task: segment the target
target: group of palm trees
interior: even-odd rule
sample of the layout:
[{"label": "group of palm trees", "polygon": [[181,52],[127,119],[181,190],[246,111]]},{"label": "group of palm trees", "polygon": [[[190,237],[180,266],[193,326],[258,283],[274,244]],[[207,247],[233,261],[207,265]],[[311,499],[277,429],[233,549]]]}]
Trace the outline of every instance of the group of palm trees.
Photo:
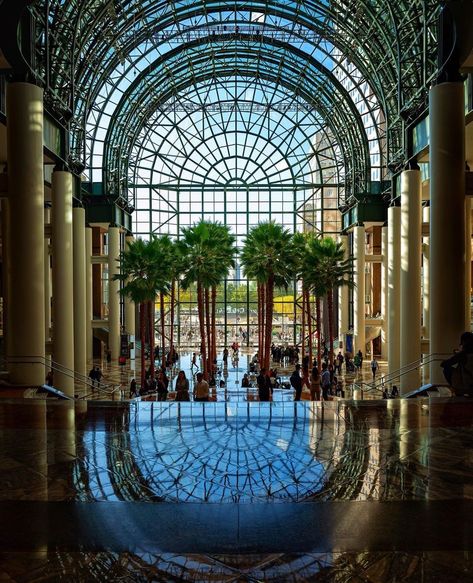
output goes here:
[{"label": "group of palm trees", "polygon": [[[177,283],[183,290],[196,286],[203,372],[207,376],[212,372],[217,355],[216,328],[216,308],[217,286],[227,278],[237,255],[236,240],[229,227],[220,223],[202,220],[191,227],[182,228],[179,240],[172,240],[168,235],[153,236],[147,241],[137,239],[130,242],[120,256],[120,273],[114,277],[122,282],[121,293],[139,306],[140,318],[139,330],[141,345],[141,384],[144,385],[146,369],[145,344],[148,335],[150,359],[150,375],[154,376],[155,301],[159,299],[160,313],[159,317],[162,365],[166,360],[165,317],[165,306],[167,306],[170,320],[169,349],[171,357],[174,351],[173,326],[175,314]],[[329,354],[333,359],[333,293],[340,285],[352,285],[352,261],[346,258],[342,245],[329,237],[321,238],[312,233],[292,233],[275,222],[264,222],[252,228],[246,237],[240,254],[240,262],[245,276],[256,281],[258,294],[258,348],[261,366],[269,369],[272,338],[274,293],[277,288],[287,288],[296,279],[302,284],[302,354],[305,354],[305,344],[307,340],[310,363],[313,358],[313,327],[317,336],[317,358],[320,366],[320,300],[327,298],[330,349]],[[312,308],[315,304],[315,319]]]}]

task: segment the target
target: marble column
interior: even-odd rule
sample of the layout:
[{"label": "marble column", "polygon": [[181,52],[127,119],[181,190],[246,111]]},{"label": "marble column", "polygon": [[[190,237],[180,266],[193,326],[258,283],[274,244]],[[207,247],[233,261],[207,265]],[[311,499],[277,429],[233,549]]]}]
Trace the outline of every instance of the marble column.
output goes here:
[{"label": "marble column", "polygon": [[354,349],[355,353],[361,350],[364,356],[366,351],[365,314],[365,230],[364,226],[356,226],[353,231],[354,243],[354,268],[355,276],[354,303]]},{"label": "marble column", "polygon": [[1,199],[1,218],[2,240],[2,274],[3,296],[3,332],[5,347],[5,353],[8,357],[11,353],[9,342],[10,335],[9,332],[8,312],[9,304],[9,288],[11,280],[10,259],[10,245],[9,241],[10,219],[10,208],[8,198]]},{"label": "marble column", "polygon": [[405,372],[412,363],[419,363],[421,356],[421,251],[422,230],[421,182],[420,169],[411,169],[401,172],[401,281],[400,340],[400,364],[403,371],[400,381],[400,393],[402,394],[418,388],[420,381],[419,369]]},{"label": "marble column", "polygon": [[[343,353],[346,349],[345,340],[345,336],[349,328],[348,306],[349,302],[349,290],[346,285],[340,287],[338,290],[338,310],[339,314],[338,318],[339,326],[338,334],[339,340],[343,340]],[[345,255],[344,259],[348,259],[349,254],[348,251],[348,236],[342,235],[338,239],[343,245]]]},{"label": "marble column", "polygon": [[[460,82],[447,82],[436,85],[430,90],[429,103],[430,138],[430,288],[433,292],[430,298],[430,350],[439,360],[452,354],[452,350],[458,347],[460,336],[465,329],[465,289],[465,130],[464,85]],[[438,361],[432,361],[430,369],[431,382],[445,382],[442,370]]]},{"label": "marble column", "polygon": [[[430,339],[430,299],[429,276],[430,244],[430,236],[424,236],[422,247],[422,262],[423,292],[422,304],[423,312],[423,338]],[[429,223],[430,217],[430,207],[423,207],[423,223]]]},{"label": "marble column", "polygon": [[87,317],[86,310],[86,250],[85,227],[85,209],[77,207],[73,209],[73,251],[74,257],[73,264],[74,300],[74,369],[79,376],[86,376],[87,372],[86,322]]},{"label": "marble column", "polygon": [[85,230],[86,256],[85,258],[86,274],[86,356],[89,363],[93,358],[93,331],[92,327],[93,313],[93,281],[92,258],[92,228],[88,226]]},{"label": "marble column", "polygon": [[401,211],[400,207],[388,207],[388,214],[388,307],[387,311],[388,325],[388,336],[389,340],[388,349],[388,371],[389,375],[396,374],[400,367],[400,261],[401,257],[400,252],[400,225]]},{"label": "marble column", "polygon": [[[51,324],[51,280],[50,257],[50,236],[44,238],[44,276],[45,318],[45,339],[47,343],[50,340]],[[45,225],[50,225],[51,221],[51,211],[49,207],[44,210]]]},{"label": "marble column", "polygon": [[[135,346],[135,336],[136,332],[135,327],[136,327],[135,318],[135,303],[127,296],[125,299],[125,322],[126,330],[129,335],[129,340],[133,347]],[[129,245],[135,239],[131,236],[127,236],[125,240],[126,240],[126,245]],[[132,348],[130,352],[130,358],[132,361],[135,357],[135,348]]]},{"label": "marble column", "polygon": [[53,346],[54,386],[69,396],[74,396],[74,315],[73,274],[73,228],[72,207],[73,187],[72,174],[65,171],[54,171],[52,178],[52,254],[53,288]]},{"label": "marble column", "polygon": [[388,359],[388,345],[389,341],[388,330],[388,256],[388,227],[386,226],[382,228],[382,253],[381,276],[381,313],[383,320],[381,331],[381,357],[384,361]]},{"label": "marble column", "polygon": [[120,229],[117,227],[109,227],[108,232],[108,265],[109,287],[109,348],[111,351],[112,360],[116,362],[119,358],[120,344],[120,308],[119,285],[119,281],[114,280],[113,276],[119,273],[119,265],[120,245]]},{"label": "marble column", "polygon": [[44,251],[44,183],[43,160],[43,90],[29,83],[13,82],[7,84],[6,107],[8,113],[7,136],[7,153],[10,218],[9,240],[10,246],[10,283],[8,295],[9,303],[7,320],[9,329],[8,356],[11,383],[38,385],[43,384],[45,379]]},{"label": "marble column", "polygon": [[465,261],[466,265],[465,274],[465,331],[470,331],[471,329],[471,266],[472,257],[471,246],[472,224],[471,215],[472,209],[471,198],[465,198]]}]

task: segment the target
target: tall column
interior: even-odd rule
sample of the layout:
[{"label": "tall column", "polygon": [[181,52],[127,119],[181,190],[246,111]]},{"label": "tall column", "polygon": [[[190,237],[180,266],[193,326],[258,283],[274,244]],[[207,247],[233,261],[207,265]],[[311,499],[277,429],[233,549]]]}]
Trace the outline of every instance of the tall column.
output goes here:
[{"label": "tall column", "polygon": [[[130,352],[130,359],[134,360],[135,356],[135,332],[135,303],[131,301],[128,295],[125,299],[125,320],[126,330],[129,335],[129,340],[133,347]],[[132,236],[126,236],[126,245],[129,245],[134,239]]]},{"label": "tall column", "polygon": [[[45,312],[45,339],[47,343],[50,339],[51,319],[51,290],[50,255],[50,238],[45,236],[44,243],[44,282]],[[50,225],[51,219],[50,220],[51,212],[49,207],[44,209],[44,215],[45,225]]]},{"label": "tall column", "polygon": [[388,345],[389,341],[388,332],[388,227],[382,227],[382,255],[383,257],[381,267],[381,313],[383,320],[381,331],[381,358],[386,361],[388,357]]},{"label": "tall column", "polygon": [[472,211],[471,198],[465,198],[465,205],[465,264],[466,262],[465,276],[465,331],[470,331],[471,329],[471,266],[472,257],[471,246],[472,226],[471,213]]},{"label": "tall column", "polygon": [[354,228],[354,264],[355,276],[354,303],[354,349],[356,353],[360,349],[364,355],[366,350],[365,343],[366,336],[365,331],[365,230],[364,226],[358,226]]},{"label": "tall column", "polygon": [[116,361],[119,357],[120,343],[120,309],[119,286],[119,282],[113,279],[114,275],[119,273],[119,264],[118,260],[120,252],[120,230],[116,227],[109,227],[108,232],[108,264],[109,286],[109,348],[111,351],[112,360]]},{"label": "tall column", "polygon": [[[349,326],[348,308],[349,298],[349,291],[347,286],[341,286],[338,291],[339,297],[338,307],[339,313],[338,321],[339,325],[338,337],[345,342],[345,334],[347,333]],[[348,237],[343,235],[339,237],[339,241],[343,244],[344,254],[344,258],[348,260]],[[344,343],[344,352],[346,348]]]},{"label": "tall column", "polygon": [[[401,178],[401,295],[400,326],[401,330],[400,363],[402,368],[416,361],[420,361],[421,355],[421,247],[422,231],[421,180],[419,168],[402,171]],[[402,394],[419,387],[419,368],[408,372],[403,372],[400,381],[400,390]]]},{"label": "tall column", "polygon": [[1,218],[2,240],[2,276],[3,298],[3,332],[5,347],[5,354],[10,356],[11,352],[9,341],[10,336],[9,331],[9,323],[8,319],[9,303],[9,297],[10,293],[9,289],[11,281],[10,260],[10,251],[9,232],[11,227],[10,218],[10,207],[8,198],[1,199]]},{"label": "tall column", "polygon": [[8,319],[10,378],[13,383],[39,385],[43,383],[45,378],[44,358],[45,354],[44,275],[44,184],[43,161],[43,92],[41,88],[27,83],[14,82],[7,85],[7,153],[10,215],[10,275]]},{"label": "tall column", "polygon": [[74,370],[80,375],[86,375],[87,369],[86,338],[86,260],[85,217],[85,209],[77,207],[73,209],[73,271],[74,293]]},{"label": "tall column", "polygon": [[93,313],[93,274],[92,267],[92,228],[88,226],[85,230],[86,256],[85,258],[86,276],[86,356],[89,363],[93,358],[93,331],[92,327]]},{"label": "tall column", "polygon": [[73,286],[72,205],[73,189],[72,174],[65,171],[54,171],[52,178],[52,255],[53,289],[53,356],[54,366],[60,369],[54,371],[54,386],[61,390],[70,396],[74,396],[74,379],[72,373],[74,369],[74,307]]},{"label": "tall column", "polygon": [[388,336],[389,340],[388,349],[388,369],[390,375],[399,370],[400,366],[400,225],[401,211],[400,207],[388,207],[388,308],[387,312],[388,322]]},{"label": "tall column", "polygon": [[[422,251],[422,268],[423,286],[422,284],[423,292],[422,302],[423,316],[423,338],[430,339],[430,299],[429,276],[430,268],[429,270],[430,252],[430,236],[426,236],[423,238]],[[424,207],[422,211],[423,213],[423,223],[429,223],[430,219],[430,207]]]},{"label": "tall column", "polygon": [[[433,292],[430,299],[431,310],[430,319],[430,350],[436,357],[441,358],[451,355],[453,349],[458,346],[461,333],[465,330],[465,151],[465,128],[464,87],[462,82],[446,82],[434,86],[430,91],[429,110],[430,132],[430,288]],[[434,361],[431,365],[431,382],[445,382],[439,363]]]}]

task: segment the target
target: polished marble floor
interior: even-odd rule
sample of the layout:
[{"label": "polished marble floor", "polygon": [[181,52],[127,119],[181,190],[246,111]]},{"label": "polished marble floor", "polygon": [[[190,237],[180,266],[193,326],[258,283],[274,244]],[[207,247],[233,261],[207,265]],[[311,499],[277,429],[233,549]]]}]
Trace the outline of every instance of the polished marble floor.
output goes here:
[{"label": "polished marble floor", "polygon": [[454,399],[314,402],[283,401],[270,403],[234,402],[198,403],[112,402],[0,401],[0,581],[225,581],[450,582],[473,581],[473,402]]}]

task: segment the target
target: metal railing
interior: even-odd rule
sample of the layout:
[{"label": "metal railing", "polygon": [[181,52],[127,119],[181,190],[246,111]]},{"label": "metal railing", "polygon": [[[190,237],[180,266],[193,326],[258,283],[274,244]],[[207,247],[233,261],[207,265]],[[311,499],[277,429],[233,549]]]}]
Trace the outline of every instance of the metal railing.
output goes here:
[{"label": "metal railing", "polygon": [[387,387],[392,386],[395,382],[399,382],[403,377],[409,373],[429,365],[434,362],[441,362],[446,356],[442,353],[433,353],[423,356],[417,360],[407,364],[400,368],[385,375],[381,375],[378,380],[371,383],[362,381],[363,382],[358,382],[354,381],[351,386],[352,394],[357,390],[361,392],[361,399],[363,399],[365,393],[374,394],[378,393],[382,394],[386,389]]},{"label": "metal railing", "polygon": [[[72,370],[50,359],[40,356],[23,356],[2,360],[7,369],[10,364],[18,365],[39,364],[44,368],[44,379],[50,371],[60,374],[73,379],[75,388],[77,384],[81,393],[74,399],[81,400],[85,400],[91,397],[95,397],[98,395],[102,395],[112,399],[114,395],[121,392],[120,385],[104,382],[95,382],[89,377]],[[52,387],[62,392],[61,388],[53,384]]]}]

